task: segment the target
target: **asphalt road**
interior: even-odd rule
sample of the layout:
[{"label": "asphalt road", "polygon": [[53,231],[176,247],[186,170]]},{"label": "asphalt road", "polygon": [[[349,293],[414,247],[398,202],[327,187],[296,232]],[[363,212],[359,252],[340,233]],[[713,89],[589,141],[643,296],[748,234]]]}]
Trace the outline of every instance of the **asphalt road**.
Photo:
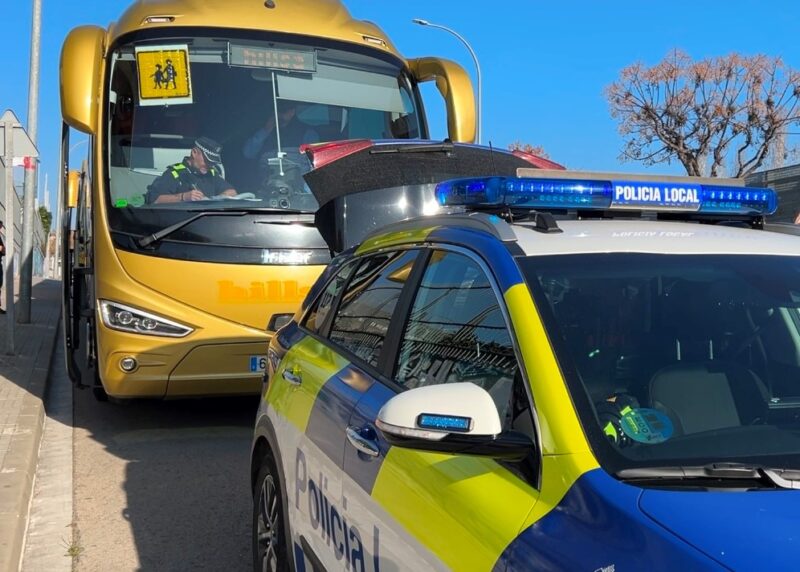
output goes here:
[{"label": "asphalt road", "polygon": [[121,405],[96,402],[90,391],[74,392],[74,544],[81,549],[74,568],[79,572],[98,570],[251,570],[250,537],[249,450],[257,399],[210,399],[160,402],[142,401]]}]

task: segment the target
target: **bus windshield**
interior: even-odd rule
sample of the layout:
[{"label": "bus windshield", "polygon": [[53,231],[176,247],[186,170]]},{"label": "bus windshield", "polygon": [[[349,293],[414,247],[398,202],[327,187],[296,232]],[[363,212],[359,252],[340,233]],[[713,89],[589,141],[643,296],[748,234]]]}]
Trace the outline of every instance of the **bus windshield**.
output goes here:
[{"label": "bus windshield", "polygon": [[[292,212],[315,212],[318,206],[302,176],[312,166],[299,149],[302,144],[345,139],[411,139],[425,136],[416,88],[399,61],[380,52],[331,44],[317,45],[269,41],[253,34],[234,37],[205,36],[181,37],[121,44],[112,52],[107,117],[108,190],[109,220],[112,231],[129,235],[145,235],[187,212],[208,209],[286,209]],[[200,223],[194,231],[194,239],[203,242],[202,231]],[[224,240],[235,247],[236,235]]]}]

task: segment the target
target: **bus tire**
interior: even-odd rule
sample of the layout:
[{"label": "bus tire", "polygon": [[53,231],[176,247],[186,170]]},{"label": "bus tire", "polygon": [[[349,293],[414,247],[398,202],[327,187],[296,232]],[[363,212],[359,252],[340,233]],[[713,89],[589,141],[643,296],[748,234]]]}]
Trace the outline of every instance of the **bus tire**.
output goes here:
[{"label": "bus tire", "polygon": [[108,402],[109,398],[101,384],[100,386],[96,386],[92,387],[92,392],[95,398],[99,402]]},{"label": "bus tire", "polygon": [[97,370],[93,369],[93,377],[92,392],[95,398],[99,402],[109,402],[109,397],[105,390]]}]

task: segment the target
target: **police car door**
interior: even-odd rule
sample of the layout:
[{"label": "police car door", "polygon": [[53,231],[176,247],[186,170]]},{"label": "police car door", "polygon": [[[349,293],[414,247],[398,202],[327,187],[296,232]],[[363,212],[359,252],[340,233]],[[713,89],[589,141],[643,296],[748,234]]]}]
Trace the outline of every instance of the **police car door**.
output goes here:
[{"label": "police car door", "polygon": [[[360,570],[369,557],[369,550],[361,533],[349,525],[349,504],[340,494],[341,464],[346,430],[355,405],[374,383],[383,344],[392,314],[419,252],[413,250],[378,254],[362,258],[340,297],[336,311],[323,333],[325,340],[315,340],[314,351],[335,356],[336,370],[325,381],[317,392],[305,432],[308,443],[305,449],[299,447],[294,498],[298,506],[307,506],[305,521],[306,543],[328,570]],[[305,362],[312,358],[306,355]]]},{"label": "police car door", "polygon": [[374,423],[381,406],[404,388],[469,380],[490,392],[506,425],[533,434],[533,424],[525,391],[516,392],[521,385],[514,348],[501,305],[482,263],[464,253],[436,250],[420,268],[421,282],[411,290],[405,312],[396,314],[391,327],[396,343],[387,368],[392,381],[375,383],[359,402],[349,425],[344,458],[343,501],[348,508],[348,525],[369,555],[363,563],[352,558],[354,571],[454,569],[459,570],[489,570],[498,565],[502,552],[519,533],[526,517],[537,500],[535,460],[524,466],[506,467],[489,458],[435,453],[389,446]]},{"label": "police car door", "polygon": [[313,569],[319,564],[328,569],[335,569],[337,562],[330,549],[330,516],[340,504],[341,490],[341,468],[344,434],[338,427],[339,416],[350,414],[346,405],[337,400],[337,374],[348,366],[349,361],[327,343],[325,329],[330,320],[334,306],[355,267],[345,264],[335,275],[312,305],[299,326],[290,325],[278,332],[278,344],[288,349],[270,382],[269,397],[272,407],[271,416],[280,448],[280,457],[286,484],[285,496],[287,500],[294,555],[298,570]]}]

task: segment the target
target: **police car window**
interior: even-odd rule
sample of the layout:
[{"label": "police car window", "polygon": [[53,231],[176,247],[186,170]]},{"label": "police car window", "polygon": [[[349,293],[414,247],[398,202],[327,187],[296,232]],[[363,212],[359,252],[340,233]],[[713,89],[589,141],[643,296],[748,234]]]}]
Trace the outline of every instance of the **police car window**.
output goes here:
[{"label": "police car window", "polygon": [[377,367],[380,354],[392,315],[403,287],[411,271],[419,251],[409,251],[380,254],[366,258],[360,265],[343,295],[335,316],[329,336],[331,340],[373,367]]},{"label": "police car window", "polygon": [[[586,435],[602,436],[627,463],[636,461],[702,464],[713,461],[751,462],[760,455],[797,455],[800,444],[800,257],[757,255],[669,255],[618,253],[611,254],[532,257],[519,261],[547,322],[547,327],[584,424],[595,426]],[[786,466],[784,460],[770,459],[771,466]],[[602,454],[605,444],[594,444]]]},{"label": "police car window", "polygon": [[313,332],[318,333],[323,326],[336,298],[341,291],[343,287],[353,270],[355,264],[345,264],[339,271],[333,279],[328,284],[323,292],[315,302],[314,305],[307,315],[302,325],[309,330]]},{"label": "police car window", "polygon": [[486,389],[495,400],[501,419],[505,419],[511,398],[514,379],[518,369],[512,341],[495,294],[485,273],[473,260],[461,254],[437,251],[432,256],[417,292],[404,333],[395,370],[395,381],[406,388],[437,384],[468,381]]}]

